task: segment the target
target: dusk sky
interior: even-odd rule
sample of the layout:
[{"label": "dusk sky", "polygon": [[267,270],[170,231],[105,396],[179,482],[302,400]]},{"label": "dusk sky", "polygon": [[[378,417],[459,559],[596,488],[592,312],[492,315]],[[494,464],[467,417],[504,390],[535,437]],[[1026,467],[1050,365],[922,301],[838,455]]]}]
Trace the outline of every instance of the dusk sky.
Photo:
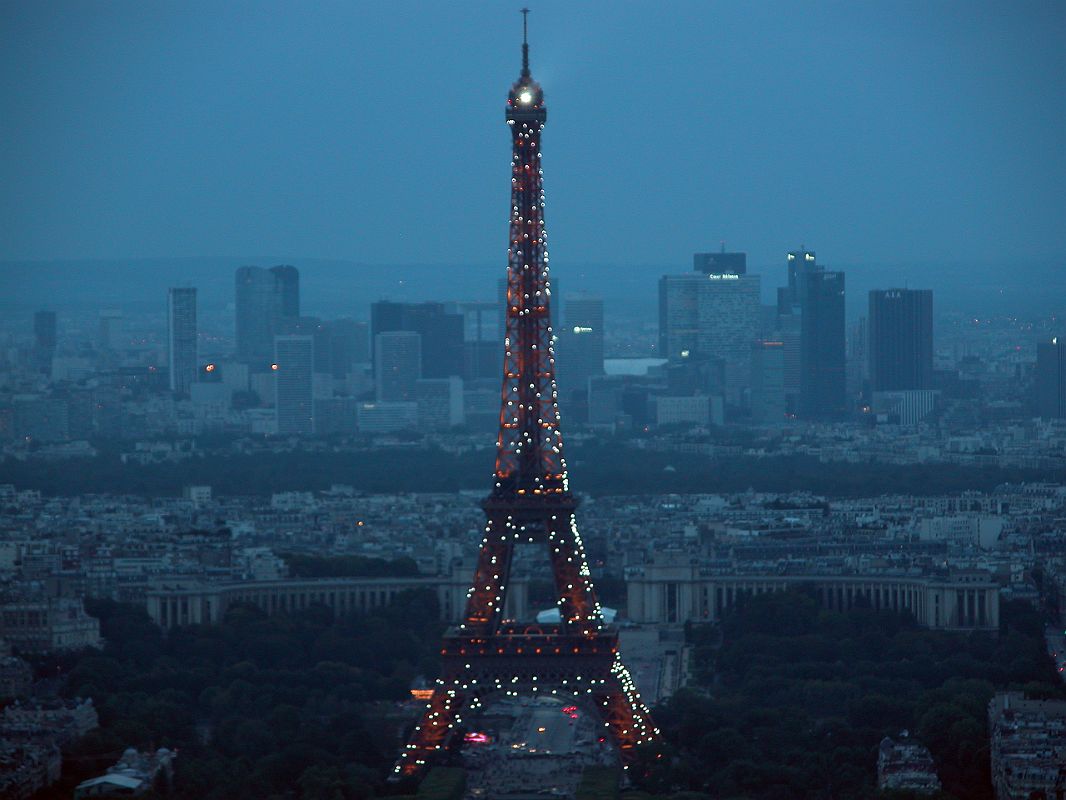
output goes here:
[{"label": "dusk sky", "polygon": [[[530,17],[532,71],[545,90],[549,116],[544,143],[547,220],[555,260],[608,264],[687,263],[692,251],[725,245],[748,251],[753,264],[781,263],[783,250],[805,243],[831,262],[953,262],[1058,258],[1066,245],[1066,4],[1061,2],[619,3],[536,2]],[[521,3],[427,3],[125,2],[3,2],[0,17],[0,260],[276,255],[383,263],[502,263],[505,254],[510,140],[503,118],[505,96],[520,67]]]}]

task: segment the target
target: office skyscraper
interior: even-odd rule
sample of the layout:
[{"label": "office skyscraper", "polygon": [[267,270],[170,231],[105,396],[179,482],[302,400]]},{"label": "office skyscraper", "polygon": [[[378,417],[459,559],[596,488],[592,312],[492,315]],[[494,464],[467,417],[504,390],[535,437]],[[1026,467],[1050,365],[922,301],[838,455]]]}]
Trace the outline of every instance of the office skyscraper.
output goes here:
[{"label": "office skyscraper", "polygon": [[236,269],[235,301],[236,311],[235,330],[237,357],[239,361],[260,368],[272,356],[275,327],[276,295],[273,277],[268,270],[258,267],[247,266]]},{"label": "office skyscraper", "polygon": [[567,397],[576,391],[587,395],[589,378],[604,374],[604,323],[603,302],[601,298],[584,295],[572,295],[567,305],[565,322],[558,334],[559,340],[556,346],[556,362],[559,390]]},{"label": "office skyscraper", "polygon": [[196,288],[169,288],[167,297],[168,303],[167,320],[168,324],[167,349],[170,391],[183,395],[189,395],[191,386],[197,379],[198,360],[197,355],[197,309],[196,304],[197,292]]},{"label": "office skyscraper", "polygon": [[446,378],[418,379],[415,384],[415,399],[418,409],[418,425],[423,431],[441,431],[463,424],[464,420],[463,391],[463,380],[456,376]]},{"label": "office skyscraper", "polygon": [[395,402],[416,402],[416,384],[422,376],[422,335],[412,331],[386,331],[376,335],[374,340],[375,354],[374,363],[377,398],[380,401]]},{"label": "office skyscraper", "polygon": [[697,351],[698,317],[698,297],[697,288],[699,281],[697,275],[677,275],[675,276],[661,276],[659,283],[659,356],[674,361],[680,361],[694,357]]},{"label": "office skyscraper", "polygon": [[848,324],[846,340],[847,380],[847,390],[850,397],[855,397],[865,391],[869,376],[869,330],[868,317],[864,315]]},{"label": "office skyscraper", "polygon": [[[432,302],[413,304],[379,301],[371,305],[371,336],[375,341],[378,334],[403,331],[421,334],[421,378],[442,378],[464,375],[464,330],[466,322],[462,313],[449,313],[443,303]],[[376,350],[373,358],[376,364]]]},{"label": "office skyscraper", "polygon": [[303,316],[299,317],[285,317],[281,319],[275,336],[311,336],[314,340],[314,350],[313,373],[331,379],[333,374],[332,359],[332,342],[333,332],[329,323],[325,323],[318,317]]},{"label": "office skyscraper", "polygon": [[[371,304],[370,315],[370,340],[372,344],[376,341],[376,337],[381,333],[405,330],[407,320],[406,311],[408,304],[382,300]],[[376,353],[372,352],[372,361],[376,360]]]},{"label": "office skyscraper", "polygon": [[1066,418],[1066,342],[1061,342],[1057,336],[1049,342],[1042,342],[1037,344],[1036,389],[1037,410],[1040,417],[1047,419],[1059,419]]},{"label": "office skyscraper", "polygon": [[421,378],[445,378],[462,375],[464,371],[464,317],[457,313],[447,313],[442,303],[424,303],[407,306],[405,329],[419,333],[422,337],[421,350],[422,357],[421,368]]},{"label": "office skyscraper", "polygon": [[300,317],[299,271],[292,265],[281,265],[270,268],[270,272],[274,278],[280,311],[280,316],[284,318]]},{"label": "office skyscraper", "polygon": [[499,310],[495,302],[478,301],[446,302],[444,308],[445,312],[451,314],[459,314],[463,316],[464,342],[494,342],[499,344],[497,325]]},{"label": "office skyscraper", "polygon": [[843,272],[820,270],[801,273],[798,280],[801,312],[800,369],[800,398],[802,415],[809,419],[834,419],[843,416],[846,410],[845,373],[845,277]]},{"label": "office skyscraper", "polygon": [[783,422],[786,415],[785,382],[785,349],[784,342],[780,340],[763,339],[752,344],[752,384],[751,409],[753,421],[759,423]]},{"label": "office skyscraper", "polygon": [[787,254],[787,273],[788,285],[778,290],[778,314],[798,313],[799,295],[799,276],[805,272],[816,271],[822,268],[817,265],[816,254],[802,247],[797,251],[792,251]]},{"label": "office skyscraper", "polygon": [[692,362],[719,359],[725,366],[726,388],[733,402],[750,379],[751,347],[759,334],[761,312],[760,299],[760,277],[756,275],[729,273],[692,273],[662,276],[659,284],[660,328],[660,356],[674,362]]},{"label": "office skyscraper", "polygon": [[872,391],[918,390],[931,388],[933,343],[932,328],[932,290],[891,289],[887,290],[874,290],[869,293],[869,341],[868,352]]},{"label": "office skyscraper", "polygon": [[725,252],[724,248],[718,253],[695,253],[693,257],[693,270],[705,274],[720,274],[725,273],[741,275],[746,274],[746,252]]},{"label": "office skyscraper", "polygon": [[235,278],[236,286],[236,343],[238,360],[260,370],[268,368],[273,355],[274,337],[286,331],[286,321],[299,318],[299,274],[297,268],[290,266],[278,266],[268,269],[252,266],[245,266],[237,269]]},{"label": "office skyscraper", "polygon": [[796,415],[798,411],[801,380],[801,318],[798,313],[782,315],[778,319],[777,329],[774,334],[774,338],[781,341],[783,350],[784,390],[786,401],[786,413]]},{"label": "office skyscraper", "polygon": [[499,336],[499,310],[496,303],[477,301],[445,303],[445,311],[450,314],[460,314],[463,319],[463,345],[464,357],[462,378],[470,382],[487,379],[497,380],[502,353],[501,340]]},{"label": "office skyscraper", "polygon": [[[846,412],[845,277],[843,272],[827,270],[816,262],[815,253],[802,248],[787,255],[788,285],[778,290],[779,327],[784,331],[799,327],[799,374],[798,415],[808,419],[838,419]],[[788,341],[786,337],[786,395],[788,391]]]},{"label": "office skyscraper", "polygon": [[369,363],[368,327],[365,322],[358,322],[349,318],[343,318],[326,323],[330,350],[330,364],[334,379],[342,380],[348,376],[356,365]]},{"label": "office skyscraper", "polygon": [[50,375],[57,344],[57,326],[56,315],[54,311],[41,310],[34,313],[34,367],[43,374]]},{"label": "office skyscraper", "polygon": [[98,343],[101,350],[105,352],[112,352],[123,344],[123,315],[121,311],[116,309],[106,309],[101,311],[99,316]]},{"label": "office skyscraper", "polygon": [[278,434],[311,434],[315,432],[314,417],[314,391],[313,387],[314,337],[309,335],[275,336],[273,363],[275,379],[275,411]]}]

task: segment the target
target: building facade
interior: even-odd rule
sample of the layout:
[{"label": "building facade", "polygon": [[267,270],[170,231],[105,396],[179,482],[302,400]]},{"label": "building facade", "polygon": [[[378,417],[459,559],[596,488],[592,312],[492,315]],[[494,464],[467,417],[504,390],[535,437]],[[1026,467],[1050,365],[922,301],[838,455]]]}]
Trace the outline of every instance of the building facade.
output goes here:
[{"label": "building facade", "polygon": [[604,306],[601,298],[584,295],[573,295],[567,305],[566,321],[559,333],[559,340],[556,346],[556,362],[560,392],[567,397],[576,391],[587,395],[589,379],[604,374]]},{"label": "building facade", "polygon": [[[296,611],[319,605],[329,608],[337,615],[364,613],[390,604],[398,594],[412,590],[427,589],[436,593],[442,621],[457,622],[463,615],[470,581],[468,571],[458,562],[449,575],[384,578],[351,578],[203,583],[176,580],[163,582],[146,594],[146,610],[153,622],[165,629],[193,624],[218,624],[234,604],[253,604],[270,615]],[[529,617],[528,580],[516,579],[509,588],[507,613],[518,620]]]},{"label": "building facade", "polygon": [[826,609],[840,611],[861,607],[911,612],[920,624],[931,629],[996,631],[999,626],[999,588],[983,574],[959,574],[952,577],[812,574],[783,575],[769,574],[735,575],[706,573],[696,564],[652,564],[630,570],[627,576],[628,615],[634,622],[650,624],[683,624],[687,622],[715,622],[744,596],[794,589],[808,589]]},{"label": "building facade", "polygon": [[[435,302],[417,303],[399,303],[382,301],[371,304],[371,336],[376,344],[379,335],[400,332],[419,334],[421,338],[419,377],[430,378],[447,378],[451,376],[463,376],[465,369],[465,334],[467,323],[465,316],[457,310],[450,310],[447,304]],[[374,361],[376,367],[377,355],[375,350]]]},{"label": "building facade", "polygon": [[1060,342],[1056,336],[1049,342],[1042,342],[1037,345],[1036,380],[1036,402],[1038,415],[1045,419],[1059,419],[1066,418],[1066,342]]},{"label": "building facade", "polygon": [[34,366],[41,373],[50,376],[57,345],[57,320],[55,311],[41,310],[34,313]]},{"label": "building facade", "polygon": [[236,346],[238,360],[260,371],[268,369],[273,355],[274,336],[286,332],[286,320],[296,320],[300,315],[299,274],[295,267],[284,265],[266,269],[254,266],[239,267],[236,272]]},{"label": "building facade", "polygon": [[819,267],[798,273],[797,279],[800,314],[800,373],[799,412],[803,418],[829,420],[842,418],[846,410],[845,335],[845,277],[843,272],[825,270]]},{"label": "building facade", "polygon": [[867,350],[872,391],[926,390],[932,388],[933,322],[933,299],[931,290],[891,289],[887,290],[874,290],[869,293],[868,343]]},{"label": "building facade", "polygon": [[747,274],[693,272],[688,274],[663,276],[659,282],[660,355],[675,363],[690,363],[713,360],[721,361],[724,371],[724,390],[732,403],[739,403],[740,392],[750,384],[751,346],[758,337],[761,315],[760,292],[760,276]]},{"label": "building facade", "polygon": [[168,292],[167,327],[167,345],[169,386],[171,391],[184,396],[189,395],[191,385],[197,380],[198,366],[197,322],[197,290],[193,288],[169,288]]},{"label": "building facade", "polygon": [[416,382],[415,395],[418,411],[418,428],[428,431],[441,431],[464,424],[463,382],[461,378],[453,376],[449,378],[423,378]]},{"label": "building facade", "polygon": [[1034,798],[1060,798],[1066,796],[1066,701],[1030,699],[1020,692],[997,692],[989,703],[988,712],[992,782],[997,800],[1030,800]]},{"label": "building facade", "polygon": [[693,270],[704,275],[726,273],[740,275],[746,274],[746,252],[727,252],[723,250],[719,252],[701,253],[695,253],[693,257]]},{"label": "building facade", "polygon": [[784,340],[762,339],[752,343],[752,365],[751,410],[753,423],[779,423],[785,421],[787,408],[785,385],[786,363],[786,349]]},{"label": "building facade", "polygon": [[314,408],[314,338],[310,336],[276,336],[273,369],[275,380],[275,409],[277,434],[311,434],[315,432]]},{"label": "building facade", "polygon": [[102,646],[99,620],[87,614],[80,599],[55,597],[7,602],[0,605],[0,636],[21,653],[42,653]]},{"label": "building facade", "polygon": [[416,388],[418,380],[424,377],[422,371],[423,355],[423,338],[421,334],[411,331],[387,331],[376,335],[374,341],[375,353],[374,364],[377,401],[386,402],[416,402]]}]

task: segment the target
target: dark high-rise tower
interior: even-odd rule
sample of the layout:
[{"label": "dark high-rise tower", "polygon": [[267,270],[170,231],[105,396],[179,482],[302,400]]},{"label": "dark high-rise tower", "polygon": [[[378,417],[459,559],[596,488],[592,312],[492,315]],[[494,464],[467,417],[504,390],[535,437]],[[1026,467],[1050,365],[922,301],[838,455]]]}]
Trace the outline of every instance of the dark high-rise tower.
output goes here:
[{"label": "dark high-rise tower", "polygon": [[300,434],[309,435],[315,432],[313,393],[313,368],[315,348],[314,337],[310,335],[280,335],[275,338],[273,361],[275,381],[275,410],[277,434]]},{"label": "dark high-rise tower", "polygon": [[1040,417],[1047,419],[1066,418],[1066,343],[1055,337],[1049,342],[1040,342],[1037,346],[1036,379],[1036,389],[1037,411]]},{"label": "dark high-rise tower", "polygon": [[[496,462],[492,489],[482,504],[488,519],[462,623],[445,635],[442,647],[442,675],[422,717],[395,768],[396,777],[417,775],[447,748],[465,710],[493,694],[550,692],[569,695],[599,710],[627,766],[637,746],[658,734],[619,654],[617,632],[606,625],[596,596],[575,517],[577,500],[570,492],[561,436],[552,339],[551,301],[541,168],[541,135],[546,119],[543,91],[530,75],[527,44],[523,43],[523,70],[508,95],[506,118],[512,134],[512,182],[503,378]],[[531,626],[502,618],[515,546],[521,542],[547,548],[554,576],[560,623]]]},{"label": "dark high-rise tower", "polygon": [[817,270],[816,254],[802,246],[798,251],[792,251],[787,254],[787,286],[779,288],[777,298],[779,315],[799,314],[799,276],[806,272]]},{"label": "dark high-rise tower", "polygon": [[45,375],[50,375],[57,344],[57,320],[55,311],[41,310],[34,313],[34,360],[36,369]]},{"label": "dark high-rise tower", "polygon": [[800,311],[800,411],[803,418],[832,420],[842,417],[846,410],[845,363],[845,277],[843,272],[818,269],[799,273],[797,277]]},{"label": "dark high-rise tower", "polygon": [[172,288],[168,290],[167,337],[167,348],[169,379],[169,386],[172,392],[182,395],[188,395],[192,384],[196,381],[198,367],[197,360],[197,327],[196,288]]},{"label": "dark high-rise tower", "polygon": [[417,381],[422,378],[422,336],[414,331],[397,330],[384,332],[377,335],[374,341],[375,358],[374,362],[377,399],[381,401],[396,402],[414,402]]},{"label": "dark high-rise tower", "polygon": [[891,289],[887,290],[874,290],[869,293],[869,344],[868,348],[870,376],[873,391],[917,390],[931,388],[932,374],[932,290]]},{"label": "dark high-rise tower", "polygon": [[746,273],[746,252],[726,252],[723,245],[722,251],[715,253],[695,253],[693,257],[693,270],[705,274],[731,274],[742,275]]},{"label": "dark high-rise tower", "polygon": [[798,328],[798,412],[803,418],[831,420],[841,417],[846,410],[845,349],[845,277],[843,272],[827,270],[816,262],[815,253],[802,248],[787,255],[788,285],[778,290],[778,325],[784,335],[786,366],[786,394],[789,390],[790,337]]},{"label": "dark high-rise tower", "polygon": [[576,295],[568,300],[565,325],[558,340],[561,353],[561,370],[563,395],[568,401],[575,392],[586,398],[589,378],[604,374],[604,306],[602,298],[585,295]]},{"label": "dark high-rise tower", "polygon": [[272,361],[275,335],[288,333],[294,321],[299,318],[299,272],[294,266],[278,266],[268,269],[246,265],[236,270],[236,343],[238,360],[249,365],[254,369],[266,370]]},{"label": "dark high-rise tower", "polygon": [[422,337],[421,354],[421,378],[443,378],[462,375],[464,371],[464,319],[462,314],[449,312],[444,303],[430,302],[414,304],[380,301],[371,304],[371,343],[375,341],[379,334],[402,331],[419,333]]}]

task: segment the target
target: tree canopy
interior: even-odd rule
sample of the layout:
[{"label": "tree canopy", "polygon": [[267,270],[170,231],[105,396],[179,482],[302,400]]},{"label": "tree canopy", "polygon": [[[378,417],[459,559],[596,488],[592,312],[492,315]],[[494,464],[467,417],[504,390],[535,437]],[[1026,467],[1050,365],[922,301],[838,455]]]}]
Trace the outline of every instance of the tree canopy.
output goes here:
[{"label": "tree canopy", "polygon": [[1003,627],[998,636],[985,633],[953,633],[921,629],[909,615],[861,608],[841,613],[822,610],[814,598],[799,591],[747,597],[722,623],[720,632],[708,626],[691,627],[693,684],[656,709],[657,721],[664,731],[666,756],[645,770],[644,788],[661,794],[679,789],[702,791],[716,797],[784,800],[794,798],[868,798],[876,794],[877,747],[881,739],[907,730],[932,751],[947,797],[971,800],[991,799],[986,706],[996,688],[1019,687],[1064,695],[1045,652],[1040,615],[1029,605],[1011,602],[1002,608]]}]

